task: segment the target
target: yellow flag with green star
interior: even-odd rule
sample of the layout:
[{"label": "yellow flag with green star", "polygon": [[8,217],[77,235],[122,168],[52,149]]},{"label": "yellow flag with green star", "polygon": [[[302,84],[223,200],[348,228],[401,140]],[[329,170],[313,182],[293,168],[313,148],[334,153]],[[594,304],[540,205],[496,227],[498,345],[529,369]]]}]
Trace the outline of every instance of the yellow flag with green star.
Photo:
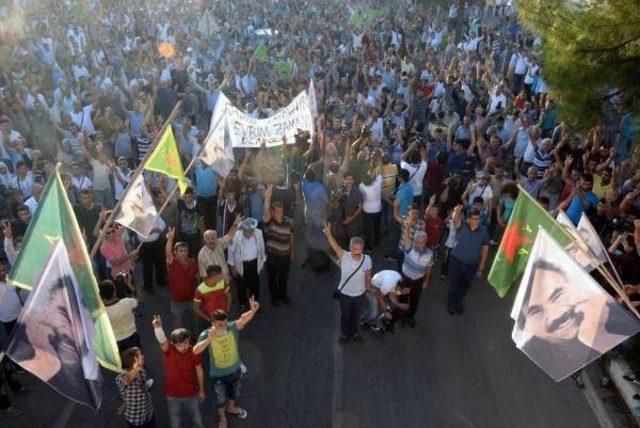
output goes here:
[{"label": "yellow flag with green star", "polygon": [[188,181],[185,176],[184,170],[181,161],[177,144],[170,124],[166,129],[161,139],[147,160],[144,165],[144,169],[161,173],[169,177],[177,180],[180,192],[183,195],[188,186]]}]

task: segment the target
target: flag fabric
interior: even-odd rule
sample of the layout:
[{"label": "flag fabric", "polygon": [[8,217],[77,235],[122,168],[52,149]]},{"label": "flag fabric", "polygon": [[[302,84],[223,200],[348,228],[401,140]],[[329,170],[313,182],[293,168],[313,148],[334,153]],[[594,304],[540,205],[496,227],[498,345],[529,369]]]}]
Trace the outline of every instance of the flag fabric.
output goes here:
[{"label": "flag fabric", "polygon": [[185,176],[179,153],[177,144],[172,130],[172,126],[169,125],[155,148],[147,160],[144,165],[144,169],[161,173],[169,177],[177,180],[181,195],[183,195],[188,186],[188,181]]},{"label": "flag fabric", "polygon": [[70,256],[65,247],[63,239],[58,239],[54,245],[37,285],[27,299],[6,348],[6,355],[22,367],[52,387],[59,393],[70,399],[97,410],[101,401],[101,376],[96,354],[93,347],[96,332],[88,306],[85,302],[81,288],[71,265]]},{"label": "flag fabric", "polygon": [[640,323],[609,295],[562,247],[544,228],[540,227],[530,254],[514,304],[512,315],[515,321],[512,338],[517,347],[547,374],[557,382],[569,376],[640,331]]},{"label": "flag fabric", "polygon": [[603,264],[607,262],[609,258],[608,256],[608,252],[587,216],[584,211],[576,228],[577,233],[583,241],[589,248],[593,254],[596,260]]},{"label": "flag fabric", "polygon": [[133,231],[144,238],[147,238],[153,229],[156,218],[158,214],[151,197],[146,187],[143,174],[139,174],[135,180],[129,185],[129,189],[126,193],[121,203],[120,210],[117,215],[115,221]]},{"label": "flag fabric", "polygon": [[578,233],[573,223],[563,210],[560,209],[556,217],[558,223],[564,227],[566,232],[570,234],[573,240],[574,241],[564,248],[583,268],[589,272],[601,264]]},{"label": "flag fabric", "polygon": [[268,61],[268,52],[266,44],[262,41],[257,45],[257,46],[253,54],[253,58],[257,60],[265,62]]},{"label": "flag fabric", "polygon": [[360,10],[353,10],[351,14],[349,22],[354,28],[359,29],[363,24],[364,19]]},{"label": "flag fabric", "polygon": [[315,118],[318,116],[317,101],[315,87],[314,83],[314,79],[312,78],[309,85],[307,92],[308,92],[308,97],[310,110],[313,117]]},{"label": "flag fabric", "polygon": [[527,261],[530,249],[534,242],[538,227],[541,226],[553,236],[564,246],[569,245],[572,241],[571,236],[526,192],[521,190],[516,201],[507,226],[488,276],[488,281],[496,290],[500,298],[505,296],[510,286],[523,271]]},{"label": "flag fabric", "polygon": [[276,73],[279,78],[286,78],[290,76],[293,72],[293,62],[288,59],[286,60],[281,60],[277,61],[274,65]]},{"label": "flag fabric", "polygon": [[72,270],[80,287],[84,303],[89,309],[96,331],[94,346],[100,365],[114,371],[121,371],[121,361],[111,324],[99,295],[98,286],[84,240],[57,167],[43,190],[41,200],[26,232],[21,249],[9,275],[10,283],[15,286],[30,290],[38,284],[38,279],[48,260],[56,240],[61,239],[67,249]]},{"label": "flag fabric", "polygon": [[200,159],[206,164],[210,166],[221,176],[226,177],[235,164],[233,149],[232,134],[230,131],[230,124],[225,116],[223,120],[218,122],[210,132],[203,143],[203,147]]}]

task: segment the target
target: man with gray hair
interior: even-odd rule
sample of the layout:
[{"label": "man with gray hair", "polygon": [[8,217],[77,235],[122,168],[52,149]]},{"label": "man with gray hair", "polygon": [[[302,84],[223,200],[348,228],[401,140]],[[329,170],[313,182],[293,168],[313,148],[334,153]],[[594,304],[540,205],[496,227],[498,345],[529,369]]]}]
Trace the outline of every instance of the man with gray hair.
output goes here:
[{"label": "man with gray hair", "polygon": [[343,250],[332,235],[331,226],[325,221],[323,231],[330,246],[335,252],[339,260],[341,271],[340,283],[337,292],[340,303],[341,319],[341,330],[340,343],[344,344],[351,340],[358,342],[363,341],[358,332],[358,325],[364,304],[370,293],[372,284],[371,279],[372,264],[371,258],[363,253],[364,245],[362,238],[358,237],[351,238],[348,251]]}]

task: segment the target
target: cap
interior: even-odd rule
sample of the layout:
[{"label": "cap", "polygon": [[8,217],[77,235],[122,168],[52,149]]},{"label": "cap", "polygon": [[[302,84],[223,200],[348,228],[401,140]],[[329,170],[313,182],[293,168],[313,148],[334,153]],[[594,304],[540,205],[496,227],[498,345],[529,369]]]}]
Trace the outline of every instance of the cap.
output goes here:
[{"label": "cap", "polygon": [[486,178],[489,176],[483,171],[478,171],[475,176],[476,178],[477,179],[481,179]]},{"label": "cap", "polygon": [[242,228],[245,230],[254,230],[257,226],[258,223],[256,219],[249,217],[243,220],[242,224]]},{"label": "cap", "polygon": [[206,81],[217,81],[217,79],[214,75],[213,73],[209,73],[206,79]]}]

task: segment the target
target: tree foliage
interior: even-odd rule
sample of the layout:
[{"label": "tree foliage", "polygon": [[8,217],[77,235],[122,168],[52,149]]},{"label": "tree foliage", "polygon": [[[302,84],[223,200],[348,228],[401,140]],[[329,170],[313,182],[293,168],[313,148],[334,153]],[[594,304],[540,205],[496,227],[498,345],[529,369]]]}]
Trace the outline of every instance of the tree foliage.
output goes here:
[{"label": "tree foliage", "polygon": [[585,128],[601,123],[602,103],[613,96],[620,96],[626,108],[636,113],[640,112],[640,0],[517,0],[520,20],[524,26],[540,37],[543,42],[542,56],[544,80],[548,82],[552,93],[561,100],[563,117],[575,119],[577,127]]}]

